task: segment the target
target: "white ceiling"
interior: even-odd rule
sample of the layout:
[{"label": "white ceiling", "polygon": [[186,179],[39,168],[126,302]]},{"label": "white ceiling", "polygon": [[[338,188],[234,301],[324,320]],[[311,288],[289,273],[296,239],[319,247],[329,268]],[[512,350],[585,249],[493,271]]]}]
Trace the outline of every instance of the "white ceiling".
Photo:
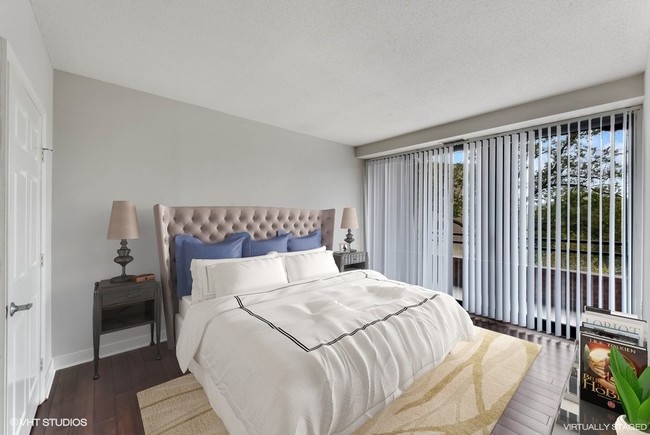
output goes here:
[{"label": "white ceiling", "polygon": [[175,99],[279,127],[346,144],[359,145],[510,106],[636,74],[645,70],[650,44],[650,0],[275,0],[31,0],[54,68]]}]

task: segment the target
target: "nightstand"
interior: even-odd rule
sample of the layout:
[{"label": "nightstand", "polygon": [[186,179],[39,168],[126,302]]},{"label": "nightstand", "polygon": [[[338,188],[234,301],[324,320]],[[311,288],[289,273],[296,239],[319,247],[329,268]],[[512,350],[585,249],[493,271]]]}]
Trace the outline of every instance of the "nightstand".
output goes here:
[{"label": "nightstand", "polygon": [[151,325],[151,346],[154,345],[154,324],[156,329],[156,343],[157,359],[160,359],[159,345],[160,341],[160,307],[161,293],[159,283],[154,280],[137,283],[128,282],[122,283],[113,283],[109,280],[103,280],[95,283],[93,317],[94,379],[99,379],[98,370],[100,335],[111,332],[147,324]]},{"label": "nightstand", "polygon": [[347,271],[353,269],[363,269],[367,268],[367,252],[359,251],[353,252],[334,252],[333,254],[335,262],[341,272]]}]

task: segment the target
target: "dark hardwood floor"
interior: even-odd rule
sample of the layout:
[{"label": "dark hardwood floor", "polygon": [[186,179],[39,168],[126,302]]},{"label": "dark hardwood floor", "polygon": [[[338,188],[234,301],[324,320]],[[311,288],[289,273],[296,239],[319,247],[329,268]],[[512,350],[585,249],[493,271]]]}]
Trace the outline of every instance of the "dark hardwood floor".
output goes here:
[{"label": "dark hardwood floor", "polygon": [[[86,418],[88,423],[86,427],[34,427],[31,434],[140,434],[144,432],[136,396],[137,392],[178,377],[182,375],[173,352],[168,350],[165,343],[161,343],[161,361],[155,360],[155,347],[147,347],[101,359],[99,367],[100,379],[92,381],[93,367],[91,362],[57,371],[49,398],[38,409],[36,418]],[[544,346],[534,364],[493,431],[496,434],[551,434],[554,421],[568,379],[576,345],[570,341],[495,321],[473,316],[474,323],[478,326],[540,344]]]},{"label": "dark hardwood floor", "polygon": [[162,359],[157,361],[155,347],[150,346],[101,359],[99,365],[100,378],[94,382],[92,362],[57,371],[49,398],[38,408],[36,418],[87,418],[87,427],[33,427],[31,434],[140,434],[144,433],[136,396],[137,392],[172,379],[182,375],[173,352],[167,349],[166,343],[161,343],[160,348]]}]

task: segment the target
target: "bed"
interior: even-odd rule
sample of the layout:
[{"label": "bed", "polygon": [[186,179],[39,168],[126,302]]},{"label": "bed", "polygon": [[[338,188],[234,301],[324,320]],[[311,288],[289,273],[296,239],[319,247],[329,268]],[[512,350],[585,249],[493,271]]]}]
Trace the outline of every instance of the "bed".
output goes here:
[{"label": "bed", "polygon": [[[312,210],[259,207],[168,207],[156,204],[154,208],[169,347],[175,347],[181,369],[191,371],[204,389],[212,406],[231,434],[248,433],[352,433],[402,393],[418,378],[435,367],[460,340],[473,340],[475,330],[467,313],[448,295],[393,281],[374,271],[360,270],[314,277],[297,275],[286,284],[277,284],[258,291],[227,293],[196,303],[186,296],[179,301],[175,292],[174,238],[187,233],[206,242],[222,242],[230,233],[247,232],[256,239],[271,239],[282,229],[299,238],[320,229],[322,245],[331,251],[335,210]],[[289,276],[290,257],[272,253],[248,264],[283,264]],[[297,253],[296,259],[323,257],[320,253]],[[205,276],[218,283],[217,269],[210,267]],[[195,280],[195,287],[204,286]]]}]

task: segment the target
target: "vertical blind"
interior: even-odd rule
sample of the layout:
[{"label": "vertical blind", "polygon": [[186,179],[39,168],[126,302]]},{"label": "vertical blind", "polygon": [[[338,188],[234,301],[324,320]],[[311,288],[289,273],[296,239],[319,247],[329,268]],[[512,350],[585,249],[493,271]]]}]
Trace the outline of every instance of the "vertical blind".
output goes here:
[{"label": "vertical blind", "polygon": [[452,247],[453,240],[452,217],[452,194],[454,181],[452,156],[453,150],[450,146],[366,161],[366,235],[371,267],[383,273],[390,278],[449,293],[452,291]]},{"label": "vertical blind", "polygon": [[456,295],[469,312],[570,338],[571,326],[579,325],[582,308],[586,305],[632,313],[637,309],[631,284],[632,208],[632,149],[634,145],[639,108],[630,108],[464,142],[453,147],[447,146],[366,161],[366,230],[371,266],[391,278]]},{"label": "vertical blind", "polygon": [[627,312],[633,312],[630,265],[631,245],[631,153],[637,109],[631,109],[465,142],[463,148],[463,304],[469,312],[559,335],[570,336],[570,326],[579,325],[582,306],[587,305]]}]

